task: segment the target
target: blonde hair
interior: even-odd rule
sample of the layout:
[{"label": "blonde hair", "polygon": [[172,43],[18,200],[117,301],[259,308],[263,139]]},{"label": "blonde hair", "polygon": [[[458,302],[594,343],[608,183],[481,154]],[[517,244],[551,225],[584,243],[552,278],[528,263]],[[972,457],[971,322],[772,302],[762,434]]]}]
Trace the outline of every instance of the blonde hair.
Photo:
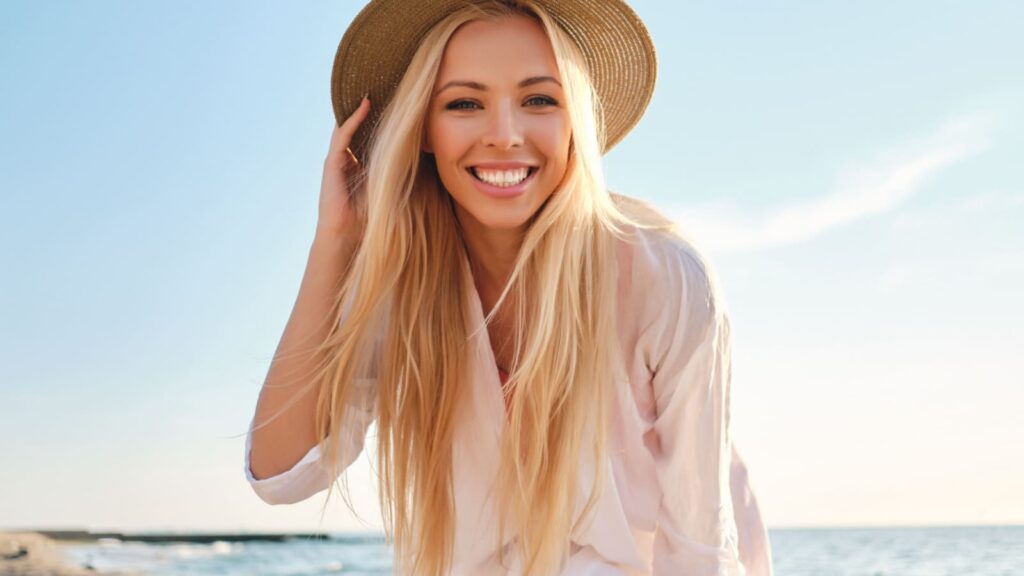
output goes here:
[{"label": "blonde hair", "polygon": [[[421,152],[427,110],[446,44],[458,28],[471,20],[527,15],[540,23],[552,43],[572,123],[572,142],[565,180],[532,218],[509,281],[487,319],[488,323],[514,290],[514,359],[506,389],[514,389],[495,494],[499,510],[499,545],[507,527],[517,538],[525,574],[557,574],[568,553],[570,533],[590,514],[601,492],[613,374],[611,368],[619,349],[615,320],[616,262],[615,241],[630,227],[667,229],[671,224],[641,202],[611,194],[605,186],[601,161],[605,138],[600,106],[579,48],[542,8],[530,1],[491,1],[470,5],[447,16],[426,34],[384,112],[371,140],[363,179],[355,187],[355,201],[366,230],[337,293],[331,332],[318,349],[324,359],[311,384],[318,387],[316,424],[326,465],[339,477],[340,428],[368,375],[376,379],[377,462],[383,519],[399,573],[437,575],[448,573],[453,559],[455,524],[452,463],[457,407],[470,379],[466,312],[470,297],[464,282],[469,270],[458,221],[432,161]],[[593,473],[595,482],[580,516],[573,522],[580,473]]]}]

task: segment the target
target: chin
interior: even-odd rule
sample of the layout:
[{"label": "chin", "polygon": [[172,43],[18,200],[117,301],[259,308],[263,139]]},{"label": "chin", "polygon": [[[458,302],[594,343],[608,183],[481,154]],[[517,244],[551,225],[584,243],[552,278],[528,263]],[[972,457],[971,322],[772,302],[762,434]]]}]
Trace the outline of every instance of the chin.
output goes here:
[{"label": "chin", "polygon": [[531,205],[524,203],[507,203],[503,205],[499,203],[495,204],[489,199],[481,199],[473,198],[467,203],[456,202],[463,217],[468,217],[484,228],[492,230],[513,230],[520,229],[530,221],[535,211],[530,211]]},{"label": "chin", "polygon": [[481,225],[489,229],[496,230],[515,230],[524,226],[529,221],[530,217],[521,217],[517,215],[504,214],[500,215],[496,214],[479,217],[475,216]]}]

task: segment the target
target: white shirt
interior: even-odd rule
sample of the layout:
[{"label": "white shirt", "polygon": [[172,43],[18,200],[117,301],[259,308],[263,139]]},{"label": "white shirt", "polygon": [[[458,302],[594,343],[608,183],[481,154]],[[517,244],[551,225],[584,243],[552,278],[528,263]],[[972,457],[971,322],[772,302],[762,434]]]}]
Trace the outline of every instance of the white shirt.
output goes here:
[{"label": "white shirt", "polygon": [[[562,576],[682,575],[771,576],[770,546],[743,462],[732,445],[729,421],[731,382],[730,323],[711,271],[695,248],[683,238],[659,232],[636,231],[636,243],[619,242],[618,329],[624,354],[617,366],[608,459],[603,465],[606,487],[593,513],[593,522],[571,534],[572,550]],[[472,279],[467,273],[466,286],[471,295],[469,359],[474,376],[472,400],[461,415],[454,442],[453,475],[456,518],[453,575],[479,576],[521,574],[518,564],[502,567],[497,562],[495,507],[488,501],[498,467],[499,441],[507,419],[495,359],[486,330],[480,330],[484,313]],[[319,446],[314,446],[296,465],[277,476],[256,480],[250,468],[251,431],[245,449],[245,475],[259,497],[272,505],[299,502],[327,488],[334,479],[322,466]],[[342,433],[343,467],[349,466],[362,449],[367,429],[375,418],[372,409],[351,406]],[[578,515],[591,487],[583,474],[576,509]],[[518,558],[506,550],[506,562]]]}]

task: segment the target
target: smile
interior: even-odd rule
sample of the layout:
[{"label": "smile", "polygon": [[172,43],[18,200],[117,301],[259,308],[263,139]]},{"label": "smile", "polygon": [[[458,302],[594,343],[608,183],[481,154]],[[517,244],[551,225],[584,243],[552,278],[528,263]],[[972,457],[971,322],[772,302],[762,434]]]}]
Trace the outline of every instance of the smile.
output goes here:
[{"label": "smile", "polygon": [[523,182],[534,173],[538,168],[532,167],[522,166],[524,167],[506,170],[487,169],[476,167],[472,167],[468,170],[477,180],[490,185],[502,188],[514,186]]},{"label": "smile", "polygon": [[470,175],[476,188],[485,194],[494,198],[511,198],[523,194],[536,177],[539,167],[522,165],[511,168],[494,169],[475,166],[465,169]]}]

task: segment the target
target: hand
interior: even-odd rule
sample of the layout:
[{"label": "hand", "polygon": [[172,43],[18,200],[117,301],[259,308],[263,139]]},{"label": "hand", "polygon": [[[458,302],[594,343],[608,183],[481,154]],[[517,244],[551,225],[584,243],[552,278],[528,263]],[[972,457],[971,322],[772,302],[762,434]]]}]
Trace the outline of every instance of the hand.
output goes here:
[{"label": "hand", "polygon": [[362,223],[351,198],[353,180],[359,176],[362,167],[349,148],[352,137],[360,125],[366,118],[370,109],[370,102],[365,96],[359,106],[340,126],[335,126],[325,161],[319,201],[319,211],[316,235],[319,240],[329,242],[342,242],[356,238],[362,233],[361,229]]}]

